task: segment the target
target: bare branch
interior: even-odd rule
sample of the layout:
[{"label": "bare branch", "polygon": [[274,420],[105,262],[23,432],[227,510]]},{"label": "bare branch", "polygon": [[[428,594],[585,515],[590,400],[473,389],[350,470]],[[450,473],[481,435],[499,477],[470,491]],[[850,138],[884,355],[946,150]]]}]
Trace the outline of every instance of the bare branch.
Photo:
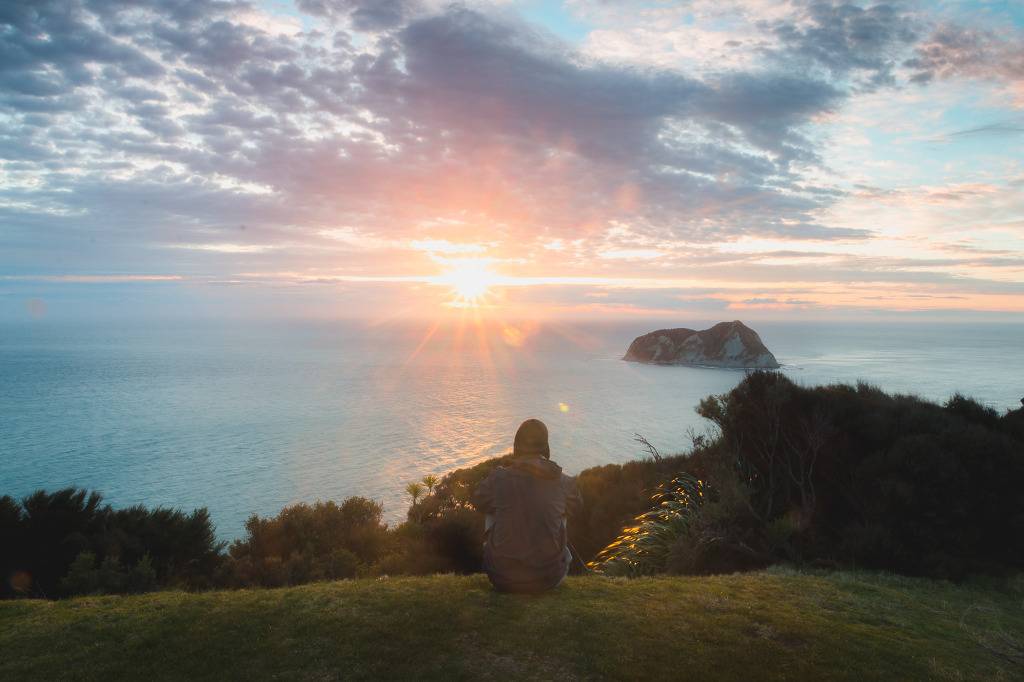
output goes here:
[{"label": "bare branch", "polygon": [[647,451],[655,461],[662,461],[662,456],[655,446],[648,441],[645,437],[638,433],[634,433],[633,440],[641,444]]}]

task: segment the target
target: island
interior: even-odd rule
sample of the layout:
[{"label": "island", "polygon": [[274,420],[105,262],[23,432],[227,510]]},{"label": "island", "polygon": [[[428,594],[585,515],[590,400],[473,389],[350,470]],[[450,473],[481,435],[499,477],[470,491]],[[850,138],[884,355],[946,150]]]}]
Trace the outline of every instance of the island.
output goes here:
[{"label": "island", "polygon": [[765,346],[757,333],[739,320],[729,322],[721,322],[708,329],[698,331],[686,328],[657,330],[638,337],[631,343],[623,359],[629,361],[653,364],[686,365],[741,368],[774,369],[780,367],[775,357]]}]

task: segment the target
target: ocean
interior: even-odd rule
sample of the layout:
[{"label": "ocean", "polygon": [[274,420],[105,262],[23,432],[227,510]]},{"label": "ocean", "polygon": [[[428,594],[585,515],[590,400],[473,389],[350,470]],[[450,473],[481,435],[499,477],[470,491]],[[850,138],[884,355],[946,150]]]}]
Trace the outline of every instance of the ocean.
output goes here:
[{"label": "ocean", "polygon": [[[36,490],[75,485],[98,490],[116,507],[139,503],[185,508],[208,507],[222,540],[241,536],[249,514],[273,515],[288,503],[362,495],[382,501],[389,522],[401,520],[408,505],[403,487],[427,474],[440,474],[509,451],[516,426],[528,417],[548,423],[553,457],[568,472],[645,456],[633,434],[642,434],[664,454],[686,450],[692,434],[709,428],[693,409],[702,397],[728,391],[745,376],[742,370],[641,365],[620,360],[631,339],[666,323],[635,321],[600,324],[489,325],[331,322],[251,322],[75,323],[46,319],[0,326],[0,493],[21,496]],[[1024,324],[798,323],[751,323],[791,378],[803,384],[865,380],[889,391],[914,393],[940,402],[959,391],[1001,411],[1017,406],[1024,393],[1024,372],[1016,359],[1024,345]],[[715,321],[686,321],[685,326],[704,328]]]}]

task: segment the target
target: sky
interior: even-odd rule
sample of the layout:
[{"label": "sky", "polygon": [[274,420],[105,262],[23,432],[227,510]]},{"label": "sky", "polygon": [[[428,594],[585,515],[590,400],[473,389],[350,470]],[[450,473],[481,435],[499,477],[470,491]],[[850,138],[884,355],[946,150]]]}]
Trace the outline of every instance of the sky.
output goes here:
[{"label": "sky", "polygon": [[566,317],[983,319],[1024,321],[1024,2],[834,2],[566,0],[436,2],[432,0],[16,0],[0,4],[0,318],[211,315],[343,317],[427,317],[474,310],[514,317]]}]

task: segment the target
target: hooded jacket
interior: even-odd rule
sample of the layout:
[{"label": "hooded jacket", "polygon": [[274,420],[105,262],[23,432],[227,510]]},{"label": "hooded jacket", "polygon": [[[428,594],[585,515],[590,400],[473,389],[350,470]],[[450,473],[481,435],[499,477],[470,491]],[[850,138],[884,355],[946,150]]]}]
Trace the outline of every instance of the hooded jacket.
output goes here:
[{"label": "hooded jacket", "polygon": [[567,550],[566,517],[582,506],[582,500],[574,478],[565,475],[557,464],[539,456],[521,456],[513,458],[508,466],[497,468],[477,487],[471,499],[477,510],[492,516],[493,523],[485,535],[484,567],[496,589],[517,592],[541,591],[556,586],[566,573],[571,557]]}]

